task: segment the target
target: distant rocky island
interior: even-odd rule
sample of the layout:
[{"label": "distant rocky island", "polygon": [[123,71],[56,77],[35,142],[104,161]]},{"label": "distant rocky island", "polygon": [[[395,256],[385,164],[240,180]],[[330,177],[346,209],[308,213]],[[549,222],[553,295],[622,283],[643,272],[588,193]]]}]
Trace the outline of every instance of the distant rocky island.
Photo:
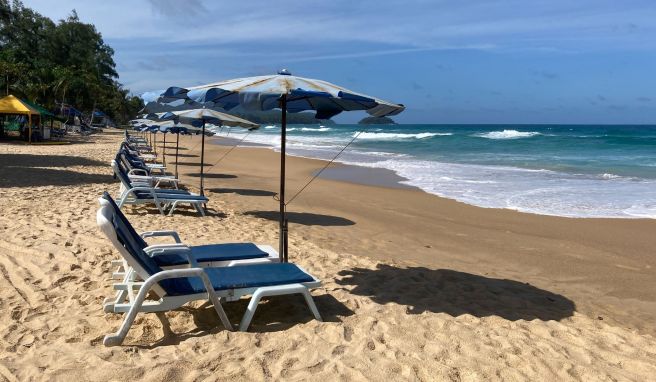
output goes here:
[{"label": "distant rocky island", "polygon": [[359,121],[358,124],[365,125],[385,125],[396,124],[396,122],[390,118],[388,117],[366,117]]}]

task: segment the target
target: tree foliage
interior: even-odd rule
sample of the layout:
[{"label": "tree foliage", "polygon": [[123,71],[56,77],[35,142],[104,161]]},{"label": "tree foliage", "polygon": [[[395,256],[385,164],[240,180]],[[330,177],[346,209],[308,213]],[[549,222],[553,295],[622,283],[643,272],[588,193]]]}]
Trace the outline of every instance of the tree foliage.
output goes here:
[{"label": "tree foliage", "polygon": [[113,57],[114,50],[104,42],[101,35],[92,24],[82,23],[74,9],[66,19],[55,22],[25,6],[18,0],[0,0],[0,95],[7,90],[12,94],[41,104],[49,108],[54,108],[61,102],[70,104],[83,111],[101,110],[117,122],[124,122],[134,117],[143,104],[140,98],[129,95],[129,90],[124,88],[118,81],[118,75]]}]

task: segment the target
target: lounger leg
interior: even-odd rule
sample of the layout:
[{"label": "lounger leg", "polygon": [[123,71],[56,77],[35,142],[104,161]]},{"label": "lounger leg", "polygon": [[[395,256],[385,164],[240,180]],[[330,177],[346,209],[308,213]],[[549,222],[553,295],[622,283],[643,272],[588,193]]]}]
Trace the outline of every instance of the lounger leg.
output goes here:
[{"label": "lounger leg", "polygon": [[154,200],[155,204],[157,207],[161,215],[165,215],[165,212],[161,202],[158,200],[156,196],[154,196]]},{"label": "lounger leg", "polygon": [[133,304],[127,314],[119,330],[112,335],[106,335],[102,343],[106,346],[117,346],[121,345],[143,303],[150,288],[153,283],[146,282],[141,288]]},{"label": "lounger leg", "polygon": [[306,288],[302,293],[308,306],[316,320],[321,322],[323,321],[321,316],[311,295],[309,290]]},{"label": "lounger leg", "polygon": [[128,194],[125,194],[121,196],[117,204],[120,210],[124,204],[128,196]]},{"label": "lounger leg", "polygon": [[174,202],[173,202],[170,209],[168,213],[168,216],[172,216],[174,211],[177,206],[177,201],[176,201]]},{"label": "lounger leg", "polygon": [[258,289],[252,296],[250,301],[240,323],[239,327],[239,331],[247,331],[248,328],[256,310],[260,300],[262,296],[262,289]]},{"label": "lounger leg", "polygon": [[297,284],[295,285],[289,285],[281,287],[266,287],[260,288],[254,292],[245,313],[239,326],[239,331],[247,331],[247,330],[254,315],[261,298],[267,296],[277,296],[291,294],[302,294],[304,297],[307,304],[317,321],[323,321],[309,291],[304,285]]},{"label": "lounger leg", "polygon": [[[106,298],[103,303],[103,311],[107,313],[114,312],[114,308],[115,304],[120,304],[124,302],[128,296],[128,289],[122,289],[117,291],[113,300],[109,298]],[[124,272],[123,283],[128,283],[136,279],[135,274],[133,269],[129,269],[124,265],[127,270]]]},{"label": "lounger leg", "polygon": [[206,217],[205,212],[202,204],[198,203],[196,204],[195,205],[196,209],[199,214],[204,217],[205,215]]},{"label": "lounger leg", "polygon": [[207,290],[209,299],[212,303],[219,317],[225,328],[231,331],[234,331],[234,327],[230,322],[225,312],[221,303],[221,300],[216,294],[213,287],[206,274],[202,274],[201,278],[206,289]]}]

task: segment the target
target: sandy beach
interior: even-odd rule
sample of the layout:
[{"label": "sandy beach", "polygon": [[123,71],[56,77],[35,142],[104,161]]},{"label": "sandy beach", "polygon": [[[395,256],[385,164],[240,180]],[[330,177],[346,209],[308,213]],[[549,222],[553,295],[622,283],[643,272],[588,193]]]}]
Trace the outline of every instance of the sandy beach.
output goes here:
[{"label": "sandy beach", "polygon": [[[102,312],[102,300],[112,294],[111,263],[119,254],[96,228],[97,199],[105,189],[115,195],[119,187],[109,165],[123,137],[118,132],[75,138],[73,144],[52,147],[0,143],[0,322],[1,333],[0,380],[217,380],[441,380],[452,381],[513,380],[648,381],[656,377],[656,260],[654,256],[656,221],[647,219],[575,219],[532,215],[508,210],[484,209],[437,197],[400,184],[393,173],[337,165],[290,204],[290,259],[323,281],[323,287],[313,292],[325,322],[314,321],[300,296],[281,297],[262,302],[248,333],[225,331],[210,304],[199,302],[165,314],[140,314],[122,347],[104,348],[102,337],[118,328],[123,316]],[[265,148],[237,148],[216,166],[205,168],[209,215],[201,219],[190,211],[161,217],[154,208],[125,208],[126,214],[138,230],[176,229],[188,244],[249,241],[277,246],[278,153]],[[183,183],[193,189],[198,186],[199,137],[183,137],[179,169]],[[292,196],[324,162],[290,156],[288,163],[288,191]],[[207,144],[205,162],[212,166],[230,146]],[[237,322],[247,303],[243,300],[225,306],[230,318]],[[174,158],[166,157],[171,170]]]}]

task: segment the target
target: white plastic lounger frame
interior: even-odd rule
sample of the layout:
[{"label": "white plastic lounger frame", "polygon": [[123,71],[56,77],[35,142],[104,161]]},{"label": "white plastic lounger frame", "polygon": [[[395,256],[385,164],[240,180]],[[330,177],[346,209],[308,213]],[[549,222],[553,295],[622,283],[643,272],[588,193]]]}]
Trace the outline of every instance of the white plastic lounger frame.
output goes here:
[{"label": "white plastic lounger frame", "polygon": [[[152,257],[159,255],[164,255],[172,253],[177,253],[181,254],[189,252],[191,255],[191,247],[183,243],[176,231],[168,230],[160,231],[147,231],[140,234],[141,238],[158,237],[172,237],[176,243],[166,244],[155,244],[143,249],[147,254]],[[234,260],[207,262],[201,264],[206,267],[217,267],[250,264],[254,264],[266,262],[279,262],[279,256],[276,250],[272,246],[260,244],[255,244],[260,250],[267,253],[268,257],[240,260]]]},{"label": "white plastic lounger frame", "polygon": [[[160,231],[149,231],[139,234],[142,238],[166,236],[171,237],[175,240],[176,244],[158,244],[147,247],[144,251],[151,257],[164,254],[177,254],[189,256],[191,255],[190,247],[184,244],[176,231],[168,230]],[[179,266],[163,267],[165,269],[170,269],[183,268],[191,266],[210,267],[228,267],[238,265],[249,265],[270,262],[274,263],[279,262],[279,256],[277,252],[273,247],[267,245],[255,244],[259,249],[267,253],[268,257],[240,260],[233,260],[202,262],[196,262]],[[112,261],[112,265],[117,267],[112,274],[112,280],[119,280],[123,284],[133,283],[140,280],[138,276],[127,263],[122,255],[122,260],[116,260]],[[116,291],[114,298],[106,298],[103,303],[103,310],[108,313],[115,312],[114,306],[124,301],[127,296],[127,288],[122,288]],[[114,232],[114,229],[108,219],[97,219],[97,223],[102,232]],[[112,210],[111,205],[103,198],[99,198],[99,203],[101,207],[106,207]],[[113,243],[118,251],[126,250],[113,240],[113,236],[107,236],[109,240]],[[227,298],[227,301],[238,300],[239,296],[235,299]]]},{"label": "white plastic lounger frame", "polygon": [[146,170],[141,168],[134,168],[123,152],[122,152],[117,155],[124,167],[128,170],[127,174],[131,181],[141,183],[146,183],[151,185],[152,187],[157,188],[163,183],[172,185],[175,189],[179,189],[179,179],[169,175],[153,175]]},{"label": "white plastic lounger frame", "polygon": [[[297,283],[275,286],[248,288],[242,288],[219,291],[214,290],[203,268],[186,268],[188,269],[165,270],[147,278],[145,282],[122,284],[114,285],[118,289],[126,289],[129,300],[121,304],[114,305],[114,312],[128,312],[119,330],[115,334],[105,336],[103,342],[104,346],[116,346],[121,345],[138,312],[154,312],[169,311],[180,307],[189,302],[208,299],[213,305],[224,327],[231,331],[236,330],[228,319],[221,302],[222,298],[252,295],[251,299],[238,327],[238,331],[247,331],[259,303],[262,297],[295,294],[302,294],[316,321],[323,321],[313,300],[309,290],[320,286],[320,280],[304,283]],[[185,277],[200,277],[203,281],[206,292],[196,294],[179,296],[167,296],[158,292],[162,289],[157,284],[160,280]],[[161,297],[155,301],[146,301],[146,296],[151,291]],[[139,290],[135,298],[134,289]]]},{"label": "white plastic lounger frame", "polygon": [[[113,298],[109,297],[105,298],[103,302],[103,311],[107,313],[113,312],[116,313],[122,312],[114,308],[124,302],[127,296],[128,290],[128,285],[137,285],[138,280],[143,282],[125,260],[113,260],[112,265],[116,267],[111,278],[114,280],[120,280],[114,285],[117,290]],[[276,251],[272,247],[265,245],[256,245],[262,250],[268,253],[268,257],[239,260],[234,260],[203,262],[197,262],[194,267],[200,267],[204,268],[209,267],[230,267],[240,265],[249,265],[267,263],[275,263],[279,262],[279,257]],[[191,251],[188,246],[166,248],[166,252],[153,253],[148,250],[152,247],[145,248],[145,252],[152,257],[161,254],[165,254],[174,253],[189,256]],[[175,266],[166,266],[161,268],[167,270],[189,268],[190,264]],[[238,301],[242,296],[228,296],[225,301]]]},{"label": "white plastic lounger frame", "polygon": [[[312,288],[318,288],[321,284],[317,278],[310,282],[262,287],[239,288],[219,291],[215,291],[203,268],[197,267],[183,269],[165,270],[152,275],[145,271],[126,249],[121,245],[113,230],[109,229],[113,212],[109,206],[102,206],[97,213],[97,221],[100,228],[119,251],[130,268],[146,281],[142,282],[131,282],[114,284],[114,288],[125,291],[125,301],[113,305],[113,312],[127,312],[122,324],[116,333],[105,336],[103,342],[104,346],[118,346],[122,343],[136,317],[138,312],[160,312],[175,309],[189,302],[208,299],[213,305],[223,325],[229,330],[235,330],[223,309],[221,300],[229,297],[233,298],[251,295],[251,300],[238,327],[239,331],[247,331],[261,297],[293,294],[302,294],[315,319],[321,321],[321,317],[309,291]],[[158,283],[164,279],[181,278],[186,277],[200,277],[207,292],[178,296],[168,296]],[[145,301],[150,292],[154,293],[160,299]],[[308,273],[300,267],[301,271]],[[194,263],[192,258],[189,263]],[[134,291],[138,291],[135,297]]]},{"label": "white plastic lounger frame", "polygon": [[[154,188],[146,183],[136,183],[132,185],[126,185],[119,173],[118,165],[115,160],[112,160],[112,167],[120,181],[119,196],[117,199],[117,204],[120,208],[126,204],[134,205],[143,204],[155,204],[162,215],[166,215],[165,209],[169,208],[168,216],[172,215],[178,204],[183,204],[188,203],[194,207],[201,216],[206,216],[202,204],[207,201],[199,200],[190,200],[182,198],[176,198],[176,194],[165,193],[165,190]],[[150,198],[138,198],[136,192],[145,192],[149,194]],[[183,196],[200,196],[196,194],[188,193],[190,194],[177,194]]]}]

